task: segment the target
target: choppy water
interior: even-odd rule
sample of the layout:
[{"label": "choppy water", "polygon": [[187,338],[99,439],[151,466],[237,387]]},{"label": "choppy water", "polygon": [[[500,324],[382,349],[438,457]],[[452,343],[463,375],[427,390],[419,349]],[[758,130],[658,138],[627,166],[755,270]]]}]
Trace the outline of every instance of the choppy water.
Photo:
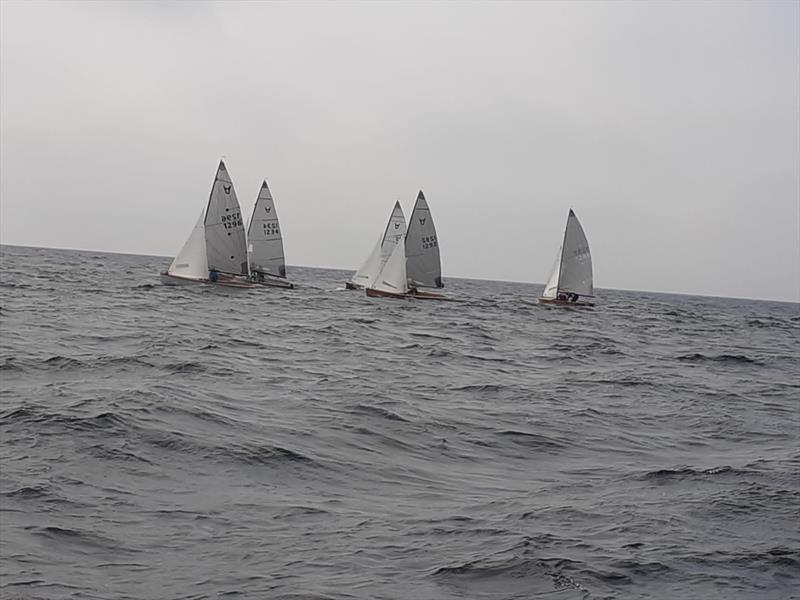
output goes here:
[{"label": "choppy water", "polygon": [[230,290],[207,287],[170,288],[159,285],[157,275],[169,259],[3,247],[0,293],[0,595],[4,598],[314,598],[403,599],[800,598],[800,414],[800,309],[799,305],[602,290],[594,311],[536,306],[540,286],[449,279],[447,291],[458,303],[379,300],[339,289],[348,274],[331,270],[291,269],[299,289]]}]

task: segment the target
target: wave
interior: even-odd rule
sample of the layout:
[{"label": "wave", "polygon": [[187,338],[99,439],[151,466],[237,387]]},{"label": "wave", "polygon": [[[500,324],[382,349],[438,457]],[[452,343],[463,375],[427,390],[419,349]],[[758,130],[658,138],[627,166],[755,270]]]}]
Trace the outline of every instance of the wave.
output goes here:
[{"label": "wave", "polygon": [[203,373],[207,371],[207,367],[200,363],[191,361],[186,361],[184,362],[177,362],[164,365],[164,369],[174,374],[184,374]]},{"label": "wave", "polygon": [[527,541],[508,550],[455,565],[436,568],[429,576],[441,582],[466,586],[473,592],[482,588],[493,589],[502,586],[504,597],[532,597],[537,596],[548,597],[554,591],[572,589],[588,594],[589,590],[565,571],[569,568],[574,568],[574,563],[567,559],[540,558],[532,556],[533,548]]},{"label": "wave", "polygon": [[17,372],[23,372],[26,370],[15,357],[5,357],[0,362],[0,371]]},{"label": "wave", "polygon": [[508,358],[501,357],[481,356],[473,354],[465,354],[464,356],[471,359],[481,361],[503,363],[507,363],[512,362],[512,359]]},{"label": "wave", "polygon": [[93,416],[83,416],[67,415],[47,410],[43,408],[35,408],[28,406],[22,406],[0,415],[0,424],[7,425],[35,424],[39,427],[46,425],[50,425],[58,427],[62,426],[68,429],[85,431],[96,430],[107,431],[129,429],[130,425],[125,418],[118,414],[110,411],[103,412]]},{"label": "wave", "polygon": [[393,412],[381,407],[359,404],[352,408],[352,413],[358,413],[373,416],[377,416],[391,421],[408,422],[408,420]]},{"label": "wave", "polygon": [[13,498],[25,500],[30,500],[51,497],[52,491],[50,487],[46,485],[33,485],[31,486],[25,486],[15,490],[12,490],[0,493],[0,495],[10,498]]},{"label": "wave", "polygon": [[88,453],[96,458],[107,460],[130,462],[136,462],[148,464],[153,464],[152,461],[135,453],[117,448],[113,448],[103,444],[94,444],[83,449]]},{"label": "wave", "polygon": [[409,332],[409,335],[413,337],[425,338],[434,339],[438,340],[451,342],[456,341],[452,337],[422,332]]},{"label": "wave", "polygon": [[452,391],[471,392],[476,392],[485,393],[489,392],[494,393],[505,391],[509,388],[503,385],[495,384],[477,384],[475,385],[464,385],[448,388]]},{"label": "wave", "polygon": [[353,319],[352,318],[352,322],[362,324],[372,324],[377,323],[380,321],[378,319],[374,319],[361,317],[357,317]]},{"label": "wave", "polygon": [[162,449],[180,453],[189,456],[207,459],[222,463],[232,462],[247,465],[273,465],[285,463],[296,463],[315,464],[312,459],[296,451],[284,447],[260,444],[235,444],[219,445],[202,441],[177,432],[166,433],[152,433],[144,437],[145,443]]},{"label": "wave", "polygon": [[451,356],[451,352],[440,348],[433,348],[428,352],[427,356],[437,358],[443,358]]},{"label": "wave", "polygon": [[679,356],[678,355],[677,360],[688,362],[695,362],[699,363],[704,362],[714,362],[734,364],[751,364],[760,365],[764,363],[757,359],[751,358],[745,355],[738,355],[724,354],[711,356],[699,353],[693,353]]},{"label": "wave", "polygon": [[552,438],[545,436],[533,433],[514,430],[507,430],[498,432],[499,435],[512,441],[517,444],[531,448],[554,451],[566,448],[564,444]]},{"label": "wave", "polygon": [[113,552],[116,554],[137,552],[137,550],[125,546],[118,541],[97,533],[75,528],[70,528],[55,526],[32,526],[26,527],[33,535],[43,537],[54,543],[67,544],[76,549],[82,546],[94,550],[98,549]]},{"label": "wave", "polygon": [[686,557],[693,562],[709,566],[734,565],[739,568],[753,569],[759,571],[768,571],[775,569],[785,573],[793,572],[796,576],[800,575],[800,549],[783,546],[776,546],[760,551],[729,551],[721,550],[709,552],[692,554]]},{"label": "wave", "polygon": [[687,466],[682,467],[668,468],[649,471],[639,475],[637,478],[641,480],[652,480],[661,481],[671,479],[694,478],[706,478],[718,476],[730,476],[735,477],[748,475],[754,472],[747,469],[735,468],[728,466],[713,467],[706,469],[697,469]]},{"label": "wave", "polygon": [[313,516],[330,515],[329,511],[315,507],[307,506],[289,506],[280,511],[279,513],[273,516],[273,519],[277,519],[292,518],[296,517],[305,518]]},{"label": "wave", "polygon": [[[82,359],[60,355],[52,355],[47,358],[38,360],[30,359],[18,360],[12,356],[0,365],[0,369],[20,371],[34,370],[57,371],[75,371],[117,368],[124,371],[129,371],[141,368],[153,368],[152,364],[136,356],[118,357],[106,356]],[[99,341],[111,341],[102,339]]]}]

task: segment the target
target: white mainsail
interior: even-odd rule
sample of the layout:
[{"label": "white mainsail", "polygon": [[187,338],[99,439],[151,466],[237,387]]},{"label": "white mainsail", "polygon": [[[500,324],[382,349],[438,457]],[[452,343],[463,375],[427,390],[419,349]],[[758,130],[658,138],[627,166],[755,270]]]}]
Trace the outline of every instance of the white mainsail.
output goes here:
[{"label": "white mainsail", "polygon": [[207,260],[204,223],[205,217],[205,207],[201,212],[197,222],[185,244],[173,261],[167,272],[169,274],[193,279],[204,280],[208,278],[208,264]]},{"label": "white mainsail", "polygon": [[233,185],[223,161],[220,161],[207,206],[205,217],[205,238],[208,266],[209,270],[239,275],[248,273],[247,252],[245,233],[240,208]]},{"label": "white mainsail", "polygon": [[399,201],[396,201],[381,242],[381,257],[382,265],[386,263],[394,250],[394,246],[402,241],[406,234],[406,221]]},{"label": "white mainsail", "polygon": [[400,204],[397,200],[383,235],[377,242],[367,259],[351,279],[352,284],[369,288],[373,283],[388,260],[397,244],[402,241],[406,233],[406,221]]},{"label": "white mainsail", "polygon": [[555,298],[561,293],[569,294],[573,293],[579,296],[593,296],[593,283],[592,262],[588,242],[582,227],[573,210],[570,209],[565,230],[563,243],[560,249],[556,264],[543,294],[544,298]]},{"label": "white mainsail", "polygon": [[283,244],[281,231],[273,197],[265,180],[262,185],[254,207],[248,230],[249,248],[249,262],[251,273],[261,273],[282,278],[286,278],[286,270]]},{"label": "white mainsail", "polygon": [[440,288],[444,287],[441,277],[441,262],[437,235],[433,220],[426,200],[422,191],[420,191],[410,218],[405,240],[406,267],[409,286],[432,287]]},{"label": "white mainsail", "polygon": [[370,288],[381,291],[396,294],[404,294],[408,292],[406,266],[405,245],[399,243],[395,245],[391,255],[383,267]]}]

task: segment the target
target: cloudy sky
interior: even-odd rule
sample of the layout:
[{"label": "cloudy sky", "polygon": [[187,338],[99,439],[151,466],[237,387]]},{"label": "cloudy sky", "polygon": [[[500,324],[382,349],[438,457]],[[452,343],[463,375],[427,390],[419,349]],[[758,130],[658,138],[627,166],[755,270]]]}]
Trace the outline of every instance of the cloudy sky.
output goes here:
[{"label": "cloudy sky", "polygon": [[268,178],[282,223],[288,261],[295,265],[356,268],[370,250],[398,198],[408,212],[420,187],[426,192],[439,233],[444,275],[545,282],[571,206],[581,219],[592,247],[596,286],[800,301],[800,2],[317,3],[24,3],[0,2],[0,239],[2,243],[101,250],[172,256],[180,249],[207,197],[218,160],[224,155],[245,213],[250,213],[262,179]]}]

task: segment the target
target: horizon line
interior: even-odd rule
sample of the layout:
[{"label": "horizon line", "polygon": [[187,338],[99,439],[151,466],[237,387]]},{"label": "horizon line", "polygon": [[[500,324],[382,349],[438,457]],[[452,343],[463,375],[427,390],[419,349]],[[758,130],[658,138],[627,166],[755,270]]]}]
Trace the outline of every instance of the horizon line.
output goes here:
[{"label": "horizon line", "polygon": [[[757,301],[762,302],[772,302],[790,304],[800,304],[800,297],[796,300],[782,300],[767,298],[760,298],[737,296],[725,296],[709,294],[651,290],[643,290],[627,288],[607,288],[599,287],[600,291],[605,289],[613,291],[632,292],[710,298]],[[57,250],[63,250],[79,252],[92,252],[104,254],[115,254],[129,256],[137,256],[157,258],[171,258],[166,255],[90,249],[27,245],[23,244],[8,244],[0,242],[0,247],[12,247]],[[454,279],[497,282],[502,283],[515,283],[537,285],[542,286],[546,284],[529,281],[524,281],[509,279],[489,279],[466,276],[450,275]],[[330,270],[354,271],[357,269],[323,266],[301,265],[288,265],[303,268]]]}]

